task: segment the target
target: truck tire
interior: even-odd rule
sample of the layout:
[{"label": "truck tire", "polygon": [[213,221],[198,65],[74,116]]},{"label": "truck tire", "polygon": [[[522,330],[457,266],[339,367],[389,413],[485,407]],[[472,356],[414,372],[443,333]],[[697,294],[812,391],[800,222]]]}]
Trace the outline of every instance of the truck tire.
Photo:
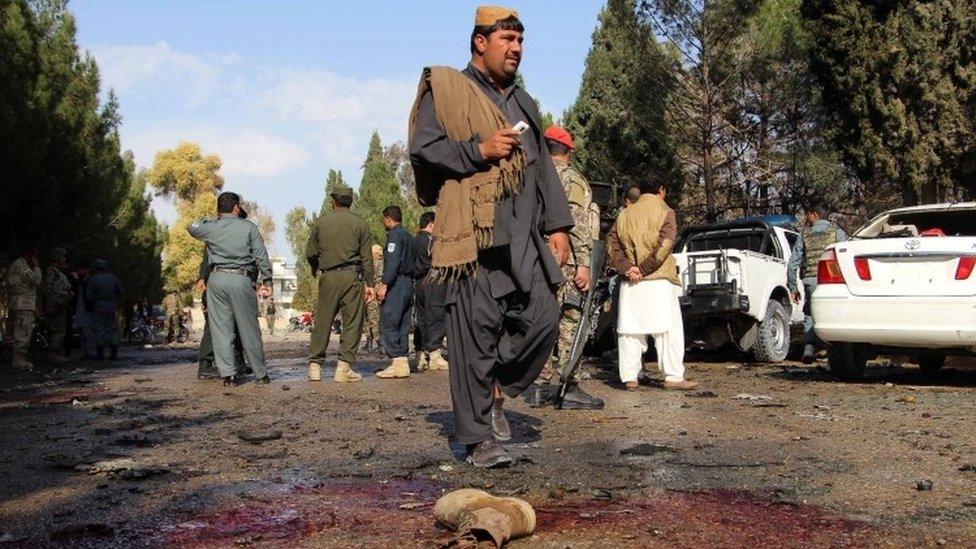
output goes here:
[{"label": "truck tire", "polygon": [[858,345],[851,343],[836,343],[830,345],[828,353],[828,361],[831,372],[840,379],[847,381],[856,381],[862,379],[866,365],[867,359],[867,353]]},{"label": "truck tire", "polygon": [[781,303],[775,300],[770,300],[763,321],[759,324],[756,340],[751,349],[752,356],[756,362],[776,363],[781,362],[787,357],[790,347],[789,315]]},{"label": "truck tire", "polygon": [[923,354],[918,356],[918,364],[921,370],[926,373],[931,374],[937,373],[942,369],[946,362],[946,354],[937,353],[935,354]]}]

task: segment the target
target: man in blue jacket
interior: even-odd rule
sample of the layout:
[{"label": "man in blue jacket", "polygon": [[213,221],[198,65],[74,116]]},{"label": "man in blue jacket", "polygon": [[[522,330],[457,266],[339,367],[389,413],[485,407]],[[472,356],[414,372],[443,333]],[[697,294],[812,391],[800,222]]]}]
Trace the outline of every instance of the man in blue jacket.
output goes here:
[{"label": "man in blue jacket", "polygon": [[383,224],[387,231],[387,241],[383,252],[384,266],[381,284],[378,290],[378,298],[381,302],[380,319],[380,331],[384,348],[392,361],[390,366],[375,375],[379,378],[409,378],[410,370],[407,356],[409,351],[408,340],[413,304],[413,278],[416,268],[417,257],[415,239],[402,226],[402,212],[398,206],[392,205],[383,210]]}]

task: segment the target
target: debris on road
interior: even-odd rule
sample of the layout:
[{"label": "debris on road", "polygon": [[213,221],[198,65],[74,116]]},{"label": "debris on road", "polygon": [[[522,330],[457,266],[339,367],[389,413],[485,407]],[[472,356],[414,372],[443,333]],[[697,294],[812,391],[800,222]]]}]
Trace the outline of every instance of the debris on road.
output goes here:
[{"label": "debris on road", "polygon": [[757,395],[745,393],[741,393],[731,397],[734,400],[761,401],[772,400],[772,397],[767,395]]},{"label": "debris on road", "polygon": [[928,491],[932,490],[933,486],[933,482],[929,479],[921,479],[916,481],[915,486],[916,490],[921,491]]},{"label": "debris on road", "polygon": [[246,442],[257,443],[280,439],[283,434],[281,431],[273,430],[244,430],[237,433],[238,438]]},{"label": "debris on road", "polygon": [[633,446],[620,450],[620,455],[637,456],[650,456],[665,452],[677,453],[677,450],[668,446],[648,443],[640,443]]}]

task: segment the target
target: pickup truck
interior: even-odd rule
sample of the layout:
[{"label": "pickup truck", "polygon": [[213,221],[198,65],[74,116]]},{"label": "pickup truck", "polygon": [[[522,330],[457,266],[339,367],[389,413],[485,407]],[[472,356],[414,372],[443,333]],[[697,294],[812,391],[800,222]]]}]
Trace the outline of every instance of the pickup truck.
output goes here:
[{"label": "pickup truck", "polygon": [[680,300],[687,340],[707,349],[717,349],[731,343],[760,362],[779,362],[784,360],[790,351],[792,327],[802,325],[804,299],[802,287],[800,302],[794,303],[787,288],[787,267],[793,246],[800,237],[790,216],[757,216],[733,221],[686,228],[680,233],[674,248],[683,292]]}]

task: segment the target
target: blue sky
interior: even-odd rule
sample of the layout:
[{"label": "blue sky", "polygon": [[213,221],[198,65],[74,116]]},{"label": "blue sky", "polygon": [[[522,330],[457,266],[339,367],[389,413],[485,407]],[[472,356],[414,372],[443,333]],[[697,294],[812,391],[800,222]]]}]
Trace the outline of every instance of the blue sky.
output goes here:
[{"label": "blue sky", "polygon": [[[327,1],[225,1],[73,0],[68,7],[77,15],[79,45],[93,53],[101,69],[103,90],[115,89],[121,105],[123,146],[133,151],[140,166],[150,166],[155,152],[186,140],[200,143],[205,151],[221,155],[226,187],[254,200],[273,215],[279,227],[271,251],[291,257],[283,236],[284,213],[298,205],[315,210],[322,204],[325,176],[330,168],[341,169],[347,181],[357,188],[371,131],[378,130],[385,145],[406,138],[407,115],[422,67],[433,63],[463,67],[469,59],[468,42],[477,2],[449,0],[331,2]],[[521,69],[529,91],[556,117],[575,99],[597,15],[604,2],[535,0],[513,5],[526,25],[524,60]],[[163,198],[155,198],[153,206],[162,221],[173,220],[173,207]]]}]

